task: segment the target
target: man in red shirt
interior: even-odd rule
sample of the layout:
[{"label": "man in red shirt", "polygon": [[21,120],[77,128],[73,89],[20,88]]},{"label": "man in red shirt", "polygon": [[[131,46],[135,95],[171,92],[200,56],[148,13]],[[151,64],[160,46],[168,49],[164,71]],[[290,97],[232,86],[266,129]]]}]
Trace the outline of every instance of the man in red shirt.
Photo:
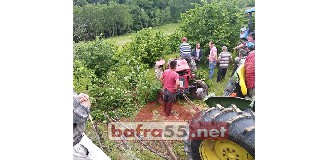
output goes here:
[{"label": "man in red shirt", "polygon": [[164,111],[166,114],[166,116],[170,116],[172,108],[172,104],[174,100],[175,102],[176,96],[176,92],[178,88],[179,84],[179,75],[175,71],[177,65],[177,61],[176,60],[172,60],[171,62],[170,60],[170,69],[165,70],[161,77],[160,78],[161,83],[163,84],[164,90],[164,99],[163,97],[164,103]]},{"label": "man in red shirt", "polygon": [[245,66],[245,70],[246,70],[245,74],[246,86],[248,90],[248,95],[252,98],[254,98],[255,94],[255,50],[252,50],[247,57],[244,64]]}]

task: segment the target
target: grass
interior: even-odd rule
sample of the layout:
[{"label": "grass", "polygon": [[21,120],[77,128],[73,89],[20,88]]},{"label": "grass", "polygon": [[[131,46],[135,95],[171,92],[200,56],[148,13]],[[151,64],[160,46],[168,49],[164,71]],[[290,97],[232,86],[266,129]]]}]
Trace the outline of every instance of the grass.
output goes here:
[{"label": "grass", "polygon": [[[131,38],[133,37],[135,33],[129,33],[131,34],[126,34],[126,35],[110,37],[106,39],[107,41],[114,42],[116,45],[121,46],[125,45],[127,43],[131,42]],[[180,25],[180,23],[170,23],[159,27],[154,27],[153,30],[158,31],[163,31],[165,35],[171,35]]]}]

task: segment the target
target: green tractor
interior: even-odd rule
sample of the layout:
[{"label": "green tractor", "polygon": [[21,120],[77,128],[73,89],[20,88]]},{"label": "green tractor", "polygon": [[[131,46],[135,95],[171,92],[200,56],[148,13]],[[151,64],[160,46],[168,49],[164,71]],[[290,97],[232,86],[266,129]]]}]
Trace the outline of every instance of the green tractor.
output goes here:
[{"label": "green tractor", "polygon": [[233,97],[224,97],[208,96],[205,100],[206,104],[211,107],[199,113],[199,115],[191,119],[192,123],[199,123],[200,127],[203,122],[226,122],[228,127],[228,132],[229,136],[225,139],[220,139],[214,140],[210,139],[196,140],[188,140],[184,141],[184,148],[189,160],[253,160],[255,156],[255,112],[251,109],[255,106],[254,101],[243,99],[245,98]]}]

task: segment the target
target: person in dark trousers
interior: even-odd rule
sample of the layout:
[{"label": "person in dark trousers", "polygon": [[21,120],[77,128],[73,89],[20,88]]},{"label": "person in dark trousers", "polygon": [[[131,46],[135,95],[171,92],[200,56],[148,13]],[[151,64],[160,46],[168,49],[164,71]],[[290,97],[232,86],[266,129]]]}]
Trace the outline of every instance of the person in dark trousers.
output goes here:
[{"label": "person in dark trousers", "polygon": [[177,62],[176,60],[172,60],[169,65],[170,67],[169,69],[165,70],[163,74],[160,78],[161,83],[163,84],[164,92],[163,100],[164,102],[164,111],[166,115],[166,116],[170,116],[172,108],[173,102],[175,101],[176,97],[176,93],[179,86],[179,76],[177,72],[175,72],[176,66],[177,66]]},{"label": "person in dark trousers", "polygon": [[227,47],[225,46],[222,47],[222,52],[220,53],[218,58],[219,64],[218,74],[217,78],[217,82],[219,82],[223,79],[224,79],[225,76],[227,71],[229,62],[231,58],[232,58],[231,53],[227,52]]},{"label": "person in dark trousers", "polygon": [[191,55],[194,59],[196,63],[196,67],[199,68],[200,63],[203,53],[201,48],[200,47],[200,43],[197,43],[196,46],[196,48],[192,50]]}]

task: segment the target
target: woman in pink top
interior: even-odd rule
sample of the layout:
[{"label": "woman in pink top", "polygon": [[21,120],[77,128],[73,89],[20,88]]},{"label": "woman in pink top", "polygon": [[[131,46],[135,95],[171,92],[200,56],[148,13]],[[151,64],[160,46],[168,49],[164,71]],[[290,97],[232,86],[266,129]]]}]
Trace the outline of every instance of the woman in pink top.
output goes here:
[{"label": "woman in pink top", "polygon": [[212,79],[214,74],[214,69],[216,65],[217,57],[217,50],[212,41],[209,42],[210,53],[208,58],[209,60],[209,79]]}]

